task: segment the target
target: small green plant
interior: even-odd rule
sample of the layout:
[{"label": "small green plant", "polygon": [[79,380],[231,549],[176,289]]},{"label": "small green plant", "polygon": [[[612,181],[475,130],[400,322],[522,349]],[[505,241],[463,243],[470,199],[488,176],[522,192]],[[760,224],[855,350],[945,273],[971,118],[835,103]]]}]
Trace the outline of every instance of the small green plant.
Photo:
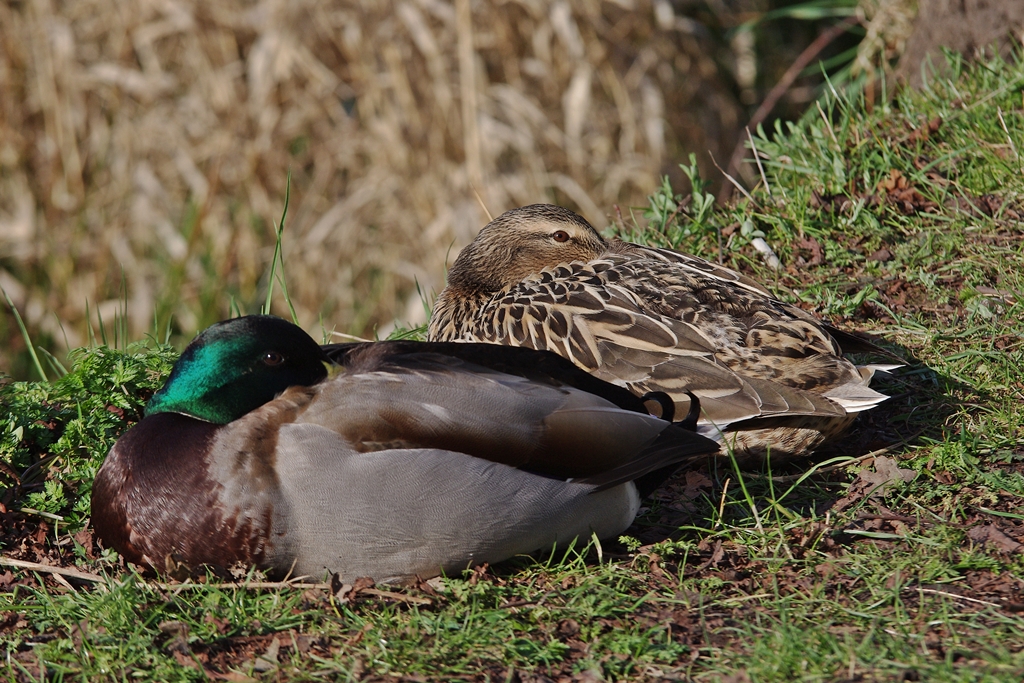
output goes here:
[{"label": "small green plant", "polygon": [[89,493],[93,476],[115,440],[128,426],[140,419],[145,402],[163,382],[178,353],[168,346],[142,342],[128,345],[123,351],[105,347],[76,350],[70,356],[71,368],[65,376],[50,383],[17,382],[0,385],[0,402],[9,413],[0,424],[0,461],[8,472],[18,475],[13,490],[20,491],[19,505],[57,516],[72,530],[79,529],[89,514]]},{"label": "small green plant", "polygon": [[[702,179],[695,157],[691,152],[688,165],[679,164],[681,169],[690,181],[692,191],[688,197],[675,192],[668,176],[663,176],[661,186],[649,198],[649,205],[643,215],[648,221],[648,229],[663,234],[670,246],[677,248],[684,238],[716,229],[710,222],[714,209],[715,196],[707,191],[711,183]],[[684,224],[682,217],[689,218],[689,222]]]}]

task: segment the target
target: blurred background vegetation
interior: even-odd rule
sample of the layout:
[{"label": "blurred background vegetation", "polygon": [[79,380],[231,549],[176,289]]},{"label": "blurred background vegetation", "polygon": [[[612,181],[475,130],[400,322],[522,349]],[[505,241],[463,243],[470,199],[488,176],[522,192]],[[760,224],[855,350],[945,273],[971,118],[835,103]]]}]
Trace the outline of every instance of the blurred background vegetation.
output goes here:
[{"label": "blurred background vegetation", "polygon": [[[207,0],[8,0],[0,4],[0,285],[20,312],[35,343],[59,356],[90,341],[102,322],[133,340],[152,332],[178,341],[235,310],[254,312],[263,300],[289,173],[291,201],[283,242],[290,296],[301,324],[366,336],[426,321],[425,305],[444,284],[444,268],[489,218],[517,205],[547,200],[577,209],[600,229],[622,214],[628,223],[667,174],[677,191],[690,188],[678,164],[691,153],[716,194],[723,186],[712,159],[748,185],[758,177],[739,161],[747,123],[800,116],[830,77],[833,86],[872,79],[902,52],[917,0],[831,0],[797,3],[774,0],[399,0]],[[31,365],[11,307],[0,312],[0,370],[19,379],[32,376]]]}]

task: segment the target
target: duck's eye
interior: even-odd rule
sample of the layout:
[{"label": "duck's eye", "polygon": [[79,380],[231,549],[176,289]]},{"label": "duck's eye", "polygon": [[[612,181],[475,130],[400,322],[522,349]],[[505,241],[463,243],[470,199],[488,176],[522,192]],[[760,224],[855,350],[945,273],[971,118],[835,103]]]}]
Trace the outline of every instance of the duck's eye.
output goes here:
[{"label": "duck's eye", "polygon": [[553,233],[552,237],[556,242],[563,243],[569,241],[570,236],[567,232],[562,230],[558,230]]},{"label": "duck's eye", "polygon": [[273,367],[284,363],[285,358],[281,353],[274,351],[268,351],[262,356],[261,360],[265,365]]}]

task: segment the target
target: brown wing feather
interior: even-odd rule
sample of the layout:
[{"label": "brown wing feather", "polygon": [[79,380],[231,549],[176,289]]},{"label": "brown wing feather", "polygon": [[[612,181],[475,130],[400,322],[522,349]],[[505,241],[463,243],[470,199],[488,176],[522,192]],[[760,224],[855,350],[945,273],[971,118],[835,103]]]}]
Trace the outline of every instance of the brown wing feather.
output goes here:
[{"label": "brown wing feather", "polygon": [[463,339],[552,350],[599,377],[625,386],[636,394],[662,390],[674,398],[681,415],[689,408],[688,389],[701,398],[704,421],[723,426],[737,421],[788,413],[834,417],[846,413],[825,397],[810,395],[818,384],[830,386],[860,379],[854,365],[833,354],[833,342],[826,332],[789,311],[788,306],[753,293],[724,292],[722,279],[697,272],[682,277],[668,262],[615,255],[595,262],[565,264],[503,290],[482,306],[472,330],[463,331]]}]

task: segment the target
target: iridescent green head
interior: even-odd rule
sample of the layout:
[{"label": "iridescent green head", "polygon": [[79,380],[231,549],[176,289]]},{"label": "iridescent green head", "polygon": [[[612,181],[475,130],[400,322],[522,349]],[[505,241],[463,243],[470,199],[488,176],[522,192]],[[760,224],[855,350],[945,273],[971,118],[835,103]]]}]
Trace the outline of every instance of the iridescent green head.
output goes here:
[{"label": "iridescent green head", "polygon": [[146,408],[146,415],[168,412],[180,413],[213,423],[226,424],[265,404],[290,386],[315,384],[327,377],[326,356],[314,340],[300,328],[282,319],[271,316],[247,316],[218,323],[205,330],[192,341],[175,364],[166,384],[152,398]]}]

